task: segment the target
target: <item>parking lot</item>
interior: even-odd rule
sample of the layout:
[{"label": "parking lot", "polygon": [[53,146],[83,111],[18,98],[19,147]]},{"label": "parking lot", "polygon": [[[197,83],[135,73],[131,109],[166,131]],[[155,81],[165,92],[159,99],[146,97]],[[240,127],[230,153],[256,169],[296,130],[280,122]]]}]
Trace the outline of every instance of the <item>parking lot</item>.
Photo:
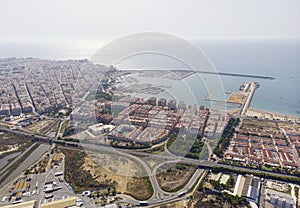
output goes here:
[{"label": "parking lot", "polygon": [[[71,197],[78,197],[77,201],[77,205],[81,207],[85,206],[89,207],[94,206],[93,201],[89,197],[79,194],[75,194],[71,187],[64,179],[64,157],[60,162],[55,164],[51,169],[43,173],[34,174],[26,176],[20,175],[16,181],[13,181],[8,184],[0,189],[0,206],[11,205],[9,204],[15,203],[36,200],[36,204],[40,207],[40,205],[45,203],[59,200]],[[20,191],[14,189],[21,187]],[[12,194],[15,192],[17,194]]]}]

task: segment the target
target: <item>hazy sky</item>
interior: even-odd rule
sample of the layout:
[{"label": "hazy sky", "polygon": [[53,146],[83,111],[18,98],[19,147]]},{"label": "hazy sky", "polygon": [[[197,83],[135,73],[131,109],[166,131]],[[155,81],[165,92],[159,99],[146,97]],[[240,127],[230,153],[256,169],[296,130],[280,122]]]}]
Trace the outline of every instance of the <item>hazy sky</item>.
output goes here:
[{"label": "hazy sky", "polygon": [[162,32],[171,34],[186,38],[279,38],[300,38],[300,0],[294,0],[182,0],[95,0],[0,0],[0,39],[4,40],[35,39],[111,39],[134,33],[150,31],[153,32]]}]

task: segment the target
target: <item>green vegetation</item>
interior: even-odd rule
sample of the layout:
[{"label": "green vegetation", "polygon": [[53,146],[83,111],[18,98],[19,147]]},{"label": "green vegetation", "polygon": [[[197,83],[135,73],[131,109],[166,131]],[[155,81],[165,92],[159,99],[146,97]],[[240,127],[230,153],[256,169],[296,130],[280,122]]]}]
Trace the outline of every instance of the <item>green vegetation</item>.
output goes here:
[{"label": "green vegetation", "polygon": [[2,153],[0,156],[0,160],[1,159],[5,157],[14,153],[21,152],[23,152],[30,147],[32,143],[31,143],[30,139],[29,141],[22,144],[18,147],[18,149],[11,151]]},{"label": "green vegetation", "polygon": [[175,132],[174,134],[170,135],[168,140],[167,143],[167,148],[169,148],[175,141],[177,137],[177,135]]},{"label": "green vegetation", "polygon": [[111,141],[110,145],[115,148],[126,149],[142,149],[149,148],[150,146],[146,144],[136,144],[131,141],[129,142],[125,142]]},{"label": "green vegetation", "polygon": [[47,154],[43,156],[42,159],[41,159],[36,163],[27,169],[26,169],[24,173],[25,175],[32,174],[44,173],[46,170],[46,168],[50,159],[50,154]]},{"label": "green vegetation", "polygon": [[229,190],[233,188],[234,184],[234,180],[232,176],[230,174],[230,177],[227,182],[226,184],[222,184],[218,181],[212,180],[208,181],[211,182],[209,183],[213,185],[214,189],[218,191]]},{"label": "green vegetation", "polygon": [[199,139],[201,138],[197,138],[194,143],[192,147],[186,156],[186,157],[191,158],[198,159],[201,152],[202,148],[204,144],[204,142]]},{"label": "green vegetation", "polygon": [[235,184],[234,181],[233,177],[232,176],[231,174],[227,182],[226,183],[226,188],[229,189],[233,188]]},{"label": "green vegetation", "polygon": [[74,134],[76,131],[75,127],[71,126],[70,126],[66,128],[63,134],[63,138],[64,137]]},{"label": "green vegetation", "polygon": [[299,184],[300,184],[300,178],[295,176],[288,176],[276,175],[271,173],[267,173],[259,171],[247,170],[238,170],[230,168],[220,167],[212,167],[212,171],[215,172],[225,172],[229,173],[231,172],[241,174],[252,174],[252,175],[268,179],[272,179],[277,180],[294,183]]},{"label": "green vegetation", "polygon": [[84,151],[76,150],[78,149],[60,148],[61,152],[65,155],[65,159],[66,163],[65,168],[65,177],[72,187],[76,192],[80,192],[86,190],[95,190],[111,188],[109,189],[113,191],[116,185],[114,182],[103,183],[100,183],[94,178],[90,172],[84,170],[82,167],[85,161],[86,154]]},{"label": "green vegetation", "polygon": [[125,193],[126,194],[131,196],[136,199],[141,201],[149,199],[152,195],[154,191],[150,181],[149,177],[132,177],[134,178],[129,178],[129,180],[127,184],[127,189]]},{"label": "green vegetation", "polygon": [[207,179],[206,179],[202,182],[201,182],[197,188],[198,193],[197,191],[193,196],[193,201],[197,201],[195,207],[206,207],[204,208],[213,207],[233,207],[237,208],[246,207],[250,207],[246,199],[247,198],[242,197],[234,196],[223,191],[225,190],[229,190],[233,187],[234,181],[232,176],[230,176],[230,177],[226,184],[222,184],[217,181],[211,180],[207,181]]},{"label": "green vegetation", "polygon": [[73,138],[63,138],[63,139],[59,137],[58,136],[58,140],[60,140],[70,142],[75,142],[79,143],[81,141],[79,139]]},{"label": "green vegetation", "polygon": [[176,192],[182,189],[188,182],[195,172],[196,171],[196,167],[192,165],[189,165],[180,163],[176,164],[172,163],[167,163],[169,164],[165,164],[159,168],[158,173],[156,176],[159,185],[162,189],[163,190],[169,192]]},{"label": "green vegetation", "polygon": [[205,142],[201,141],[201,138],[195,138],[196,136],[191,134],[184,136],[186,137],[180,136],[178,138],[177,134],[172,134],[169,138],[167,142],[167,146],[170,152],[176,155],[179,155],[184,156],[188,158],[198,159],[202,150],[204,143]]},{"label": "green vegetation", "polygon": [[89,100],[102,99],[100,98],[111,101],[112,100],[112,96],[108,93],[104,92],[96,92],[98,93],[94,94],[93,93],[88,95],[86,98],[86,100]]},{"label": "green vegetation", "polygon": [[240,120],[239,118],[231,118],[228,123],[224,130],[224,131],[220,140],[219,141],[218,145],[214,151],[214,155],[215,153],[218,157],[222,158],[225,150],[227,149],[230,143],[230,140],[233,136],[235,132],[235,127],[239,124]]},{"label": "green vegetation", "polygon": [[185,170],[187,168],[186,165],[178,164],[177,163],[175,167],[177,168],[175,169],[181,170]]},{"label": "green vegetation", "polygon": [[164,144],[158,146],[144,151],[145,153],[158,154],[164,151]]},{"label": "green vegetation", "polygon": [[[111,116],[111,109],[102,109],[101,114],[110,114]],[[103,121],[102,120],[102,122],[103,122]]]},{"label": "green vegetation", "polygon": [[227,201],[234,206],[240,205],[243,204],[248,204],[247,200],[244,197],[234,196],[225,192],[226,193],[223,193],[224,196]]},{"label": "green vegetation", "polygon": [[60,132],[60,133],[64,133],[65,130],[68,126],[70,121],[69,120],[65,120],[67,121],[64,121],[61,127]]},{"label": "green vegetation", "polygon": [[72,108],[70,107],[68,108],[66,109],[68,109],[65,115],[65,116],[69,116],[71,114],[72,110]]},{"label": "green vegetation", "polygon": [[299,187],[298,186],[294,186],[294,192],[297,199],[298,202],[299,200]]}]

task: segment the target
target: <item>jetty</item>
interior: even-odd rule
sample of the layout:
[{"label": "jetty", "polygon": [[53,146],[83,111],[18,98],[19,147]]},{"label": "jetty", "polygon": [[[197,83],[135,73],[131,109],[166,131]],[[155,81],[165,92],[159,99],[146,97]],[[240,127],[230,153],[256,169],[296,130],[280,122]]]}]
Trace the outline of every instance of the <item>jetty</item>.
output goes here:
[{"label": "jetty", "polygon": [[215,91],[213,91],[209,93],[204,99],[204,100],[211,101],[212,99],[211,100],[212,97],[215,93]]}]

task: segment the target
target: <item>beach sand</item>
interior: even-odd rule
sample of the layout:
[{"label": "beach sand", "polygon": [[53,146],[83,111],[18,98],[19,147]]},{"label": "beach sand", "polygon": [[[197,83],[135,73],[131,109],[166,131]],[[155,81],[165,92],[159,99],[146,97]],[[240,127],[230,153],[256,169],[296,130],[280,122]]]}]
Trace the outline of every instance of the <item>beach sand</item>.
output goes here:
[{"label": "beach sand", "polygon": [[284,115],[276,113],[264,111],[256,109],[250,108],[246,111],[246,116],[261,118],[273,120],[287,121],[300,122],[300,118],[298,117]]}]

